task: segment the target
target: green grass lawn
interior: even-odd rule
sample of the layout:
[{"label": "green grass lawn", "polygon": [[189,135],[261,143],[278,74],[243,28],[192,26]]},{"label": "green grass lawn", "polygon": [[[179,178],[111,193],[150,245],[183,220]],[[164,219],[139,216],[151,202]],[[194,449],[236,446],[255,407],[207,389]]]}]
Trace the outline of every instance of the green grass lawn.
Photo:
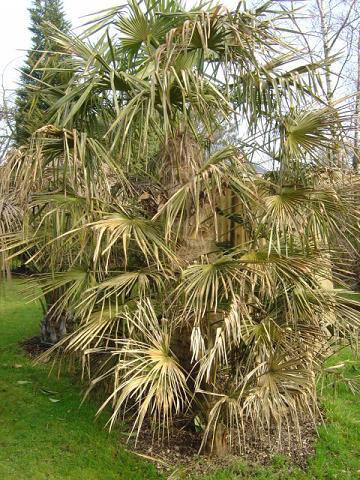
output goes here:
[{"label": "green grass lawn", "polygon": [[[82,389],[65,374],[60,379],[54,374],[48,376],[48,366],[34,366],[18,345],[19,341],[37,334],[41,313],[39,306],[26,304],[21,294],[19,283],[15,281],[0,288],[0,480],[59,480],[161,479],[154,466],[126,450],[121,444],[124,435],[118,430],[109,435],[104,428],[104,419],[95,422],[96,403],[87,402],[79,409]],[[360,479],[360,399],[351,394],[344,386],[340,386],[336,393],[329,387],[324,390],[323,401],[328,416],[328,425],[320,429],[315,456],[311,459],[306,473],[289,465],[280,457],[274,459],[272,466],[264,468],[248,466],[240,462],[227,469],[211,475],[203,476],[201,480],[235,480],[239,479],[288,480],[331,479],[346,480]],[[333,362],[351,359],[349,351],[344,350]],[[179,473],[178,478],[188,478],[189,472]],[[349,375],[355,375],[354,367],[348,365]]]},{"label": "green grass lawn", "polygon": [[48,366],[34,366],[17,345],[19,341],[37,334],[41,315],[40,307],[26,304],[23,299],[17,282],[12,282],[0,289],[0,480],[7,480],[101,480],[156,479],[160,478],[154,466],[145,462],[137,456],[126,451],[120,444],[121,432],[117,431],[109,435],[104,426],[104,419],[94,423],[96,405],[87,402],[79,409],[81,398],[80,388],[64,374],[59,380],[55,374],[48,376]]}]

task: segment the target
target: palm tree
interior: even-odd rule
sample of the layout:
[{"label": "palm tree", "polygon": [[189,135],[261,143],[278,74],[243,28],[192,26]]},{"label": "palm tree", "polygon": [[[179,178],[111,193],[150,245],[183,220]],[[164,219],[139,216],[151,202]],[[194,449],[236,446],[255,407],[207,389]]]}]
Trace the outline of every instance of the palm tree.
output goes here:
[{"label": "palm tree", "polygon": [[[358,230],[358,182],[336,175],[328,151],[339,150],[348,115],[340,108],[325,106],[317,98],[318,64],[299,64],[300,52],[284,39],[279,24],[289,13],[269,2],[250,12],[242,1],[234,12],[220,6],[187,8],[179,2],[148,0],[100,12],[81,38],[54,30],[53,35],[66,59],[61,68],[69,82],[42,91],[51,107],[44,117],[44,126],[35,131],[29,144],[10,154],[2,169],[3,195],[11,193],[24,205],[22,227],[1,235],[2,249],[8,256],[25,255],[46,295],[52,295],[47,319],[62,328],[48,328],[57,344],[47,352],[76,357],[88,377],[90,388],[106,384],[110,392],[100,411],[110,404],[113,410],[110,426],[124,413],[134,413],[133,429],[138,435],[145,421],[163,437],[176,416],[186,414],[203,427],[202,448],[224,455],[229,444],[246,442],[245,424],[259,432],[293,423],[300,428],[303,415],[317,415],[315,376],[318,369],[336,345],[355,339],[360,319],[356,303],[346,296],[345,267],[336,269],[330,240],[336,235],[345,241]],[[275,166],[271,172],[259,177],[252,164],[260,155]],[[218,141],[237,124],[240,138],[236,146]],[[61,339],[67,319],[71,319],[70,332]]]}]

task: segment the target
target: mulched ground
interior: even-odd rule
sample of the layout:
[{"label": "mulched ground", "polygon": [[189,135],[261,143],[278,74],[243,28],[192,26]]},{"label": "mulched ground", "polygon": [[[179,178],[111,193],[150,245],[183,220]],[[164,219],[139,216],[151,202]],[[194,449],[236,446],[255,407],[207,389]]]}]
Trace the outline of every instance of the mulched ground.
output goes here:
[{"label": "mulched ground", "polygon": [[161,471],[172,471],[176,465],[193,475],[208,473],[217,469],[227,467],[240,459],[250,464],[257,464],[266,465],[271,463],[274,455],[280,454],[289,458],[289,462],[305,469],[307,465],[308,458],[314,454],[314,443],[316,439],[316,428],[321,422],[319,417],[317,424],[310,418],[303,421],[301,429],[301,436],[300,440],[294,425],[283,432],[281,444],[277,432],[264,432],[260,439],[252,434],[252,429],[248,429],[241,448],[234,446],[232,453],[222,458],[198,454],[202,435],[186,427],[173,428],[165,442],[158,441],[149,429],[144,429],[138,439],[137,444],[132,439],[129,443],[130,450],[154,462]]},{"label": "mulched ground", "polygon": [[27,354],[31,357],[35,357],[47,350],[50,346],[49,344],[42,343],[40,338],[39,336],[35,336],[30,338],[23,341],[19,342],[19,344]]}]

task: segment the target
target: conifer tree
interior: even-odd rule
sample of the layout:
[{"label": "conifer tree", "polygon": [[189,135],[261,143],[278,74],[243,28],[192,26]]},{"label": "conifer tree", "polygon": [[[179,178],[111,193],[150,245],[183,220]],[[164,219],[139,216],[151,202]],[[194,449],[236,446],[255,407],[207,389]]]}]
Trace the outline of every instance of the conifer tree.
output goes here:
[{"label": "conifer tree", "polygon": [[[45,85],[49,73],[43,70],[44,66],[49,66],[49,62],[59,61],[59,56],[53,53],[59,49],[54,44],[49,33],[49,24],[64,32],[70,31],[70,24],[66,19],[63,9],[62,0],[33,0],[32,6],[29,10],[31,23],[29,29],[32,34],[32,45],[27,57],[25,64],[21,69],[20,86],[17,91],[14,140],[16,145],[19,146],[26,142],[29,136],[43,121],[43,115],[49,105],[41,94],[41,90]],[[54,79],[50,82],[54,85]]]}]

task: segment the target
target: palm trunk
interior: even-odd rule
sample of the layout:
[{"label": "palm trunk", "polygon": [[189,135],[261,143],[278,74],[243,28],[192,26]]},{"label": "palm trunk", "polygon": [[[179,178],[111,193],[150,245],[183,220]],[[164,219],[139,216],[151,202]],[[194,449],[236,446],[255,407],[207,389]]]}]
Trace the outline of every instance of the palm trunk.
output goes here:
[{"label": "palm trunk", "polygon": [[201,453],[205,455],[220,457],[220,458],[226,456],[229,452],[229,448],[227,440],[227,429],[222,423],[218,423],[216,427],[214,434],[208,437],[207,441],[203,448]]},{"label": "palm trunk", "polygon": [[54,315],[49,311],[43,318],[41,322],[40,329],[40,339],[43,344],[54,345],[59,341],[66,335],[67,331],[67,324],[68,322],[67,315],[62,314],[60,317]]},{"label": "palm trunk", "polygon": [[[186,265],[201,261],[201,257],[207,257],[210,261],[215,256],[217,251],[218,230],[213,210],[209,202],[204,202],[199,212],[194,212],[192,206],[189,206],[186,218],[182,220],[181,240],[176,253],[178,258]],[[188,157],[199,155],[199,150],[193,141],[184,135],[179,135],[172,144],[172,151],[173,157],[168,163],[164,176],[164,188],[171,193],[189,180],[193,174],[192,167],[196,163],[195,158],[190,162]],[[185,325],[173,335],[171,348],[186,371],[191,371],[195,367],[191,363],[191,335],[192,325]],[[223,456],[228,452],[226,427],[220,422],[216,425],[214,433],[209,436],[202,449],[202,453],[210,455]],[[216,329],[213,325],[218,319],[216,313],[209,312],[207,318],[206,332],[205,333],[207,349],[211,349],[216,336]],[[212,400],[208,401],[204,396],[204,404],[198,409],[202,416],[207,419],[213,406]],[[204,384],[204,390],[212,392],[214,383]],[[228,201],[231,214],[234,208],[232,196]],[[227,227],[228,231],[231,223],[227,221]]]},{"label": "palm trunk", "polygon": [[63,338],[66,334],[68,330],[68,327],[71,321],[71,316],[65,311],[60,311],[54,308],[56,301],[63,292],[55,291],[44,295],[44,315],[40,325],[40,339],[43,344],[53,345]]}]

